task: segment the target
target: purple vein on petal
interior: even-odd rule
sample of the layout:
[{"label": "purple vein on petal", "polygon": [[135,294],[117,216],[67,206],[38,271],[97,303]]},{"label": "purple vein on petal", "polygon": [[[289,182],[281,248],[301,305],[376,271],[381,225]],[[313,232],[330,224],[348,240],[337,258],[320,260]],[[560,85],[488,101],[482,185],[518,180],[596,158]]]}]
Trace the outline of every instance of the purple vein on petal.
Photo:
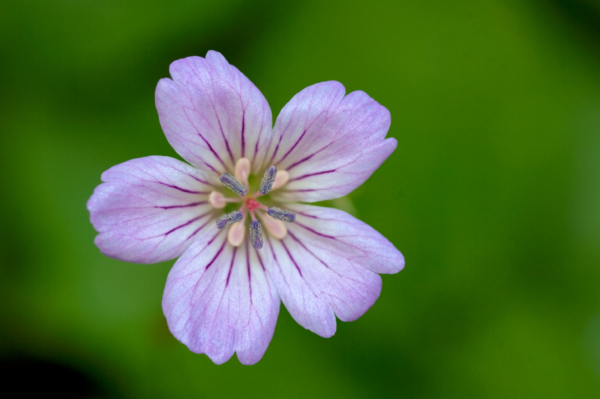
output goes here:
[{"label": "purple vein on petal", "polygon": [[246,262],[248,278],[249,291],[250,301],[252,305],[253,300],[252,299],[252,289],[251,280],[250,259],[250,253],[248,247],[248,240],[245,240],[245,244]]},{"label": "purple vein on petal", "polygon": [[299,244],[309,253],[320,262],[327,268],[329,269],[330,267],[321,259],[317,256],[310,250],[307,248],[305,244],[301,241],[290,231],[288,231],[288,235],[289,235]]},{"label": "purple vein on petal", "polygon": [[161,182],[157,182],[160,184],[171,188],[176,189],[183,192],[193,194],[208,194],[208,192],[195,191],[184,189],[180,187],[173,185],[168,184]]},{"label": "purple vein on petal", "polygon": [[165,236],[166,236],[177,230],[190,224],[200,219],[208,214],[209,213],[205,213],[205,214],[198,216],[190,220],[185,223],[178,226],[163,234]]},{"label": "purple vein on petal", "polygon": [[255,146],[254,152],[254,156],[255,158],[258,153],[258,150],[260,141],[263,135],[264,119],[261,122],[260,134],[257,139]]},{"label": "purple vein on petal", "polygon": [[282,239],[281,243],[288,255],[288,256],[295,266],[299,273],[301,277],[303,277],[302,273],[297,263],[293,257],[292,256],[284,241]]},{"label": "purple vein on petal", "polygon": [[298,214],[311,218],[316,219],[320,219],[319,217],[312,215],[302,212],[298,211],[295,211],[297,215]]},{"label": "purple vein on petal", "polygon": [[235,259],[238,247],[234,247],[234,249],[232,257],[228,274],[226,282],[226,288],[227,288],[229,283],[231,274]]},{"label": "purple vein on petal", "polygon": [[[205,269],[205,273],[208,270],[219,256],[223,250],[225,245],[227,242],[227,240],[225,239],[219,250],[217,252],[213,258],[207,265]],[[213,240],[206,245],[209,246],[212,241]],[[215,237],[216,239],[216,236]],[[214,241],[214,238],[213,239]]]},{"label": "purple vein on petal", "polygon": [[[194,129],[198,135],[205,143],[214,156],[215,156],[224,167],[226,167],[225,163],[223,161],[213,148],[211,145],[204,137],[200,132],[196,126],[191,120],[188,114],[184,111],[185,114],[188,121]],[[214,170],[216,170],[211,166],[209,167]],[[208,165],[206,161],[203,162]]]},{"label": "purple vein on petal", "polygon": [[189,236],[185,239],[187,240],[193,237],[194,236],[208,224],[212,220],[209,220],[203,224],[199,227]]},{"label": "purple vein on petal", "polygon": [[[256,253],[260,264],[264,272],[266,272],[265,266],[264,265],[262,259],[258,250],[255,250]],[[270,245],[270,242],[269,243]]]},{"label": "purple vein on petal", "polygon": [[296,221],[294,224],[299,226],[319,236],[336,240],[336,237],[320,233],[319,232]]},{"label": "purple vein on petal", "polygon": [[241,133],[241,147],[242,145],[241,152],[241,156],[244,157],[245,157],[245,110],[243,110],[242,120]]},{"label": "purple vein on petal", "polygon": [[206,166],[212,170],[213,172],[218,173],[216,169],[213,169],[215,168],[206,162],[204,162]]},{"label": "purple vein on petal", "polygon": [[276,164],[278,164],[282,162],[296,147],[306,134],[307,130],[304,130],[302,134],[296,142],[284,155]]},{"label": "purple vein on petal", "polygon": [[209,203],[206,201],[199,201],[201,202],[197,202],[183,205],[163,206],[156,206],[153,208],[165,209],[184,208],[189,207],[193,207],[199,205]]},{"label": "purple vein on petal", "polygon": [[311,159],[311,158],[327,148],[334,143],[332,142],[328,144],[310,155],[296,162],[289,166],[286,170],[288,171],[297,166]]},{"label": "purple vein on petal", "polygon": [[320,175],[327,174],[331,173],[336,172],[336,169],[332,169],[334,170],[330,170],[312,173],[303,175],[289,180],[290,182],[293,181],[301,180],[310,177]]},{"label": "purple vein on petal", "polygon": [[294,190],[285,190],[288,192],[311,192],[320,191],[323,189],[298,189]]},{"label": "purple vein on petal", "polygon": [[[198,178],[195,176],[188,174],[187,175],[199,182],[210,186],[211,184],[208,182]],[[206,162],[205,163],[206,165]]]},{"label": "purple vein on petal", "polygon": [[283,137],[283,135],[280,135],[279,140],[268,164],[272,164],[274,159],[277,154],[279,147]]},{"label": "purple vein on petal", "polygon": [[[235,165],[235,160],[232,153],[230,148],[229,143],[226,137],[225,137],[221,122],[219,116],[216,111],[216,108],[215,111],[215,116],[219,125],[220,131],[226,146],[226,148],[229,154],[231,160]],[[214,103],[213,105],[213,110],[214,108]]]}]

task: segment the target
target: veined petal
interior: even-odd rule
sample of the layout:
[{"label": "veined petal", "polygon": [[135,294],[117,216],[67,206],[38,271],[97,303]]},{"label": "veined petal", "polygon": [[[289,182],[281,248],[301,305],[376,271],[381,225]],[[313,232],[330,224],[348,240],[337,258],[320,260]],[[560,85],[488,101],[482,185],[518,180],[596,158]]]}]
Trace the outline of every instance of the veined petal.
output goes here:
[{"label": "veined petal", "polygon": [[277,119],[273,132],[272,142],[267,158],[267,163],[289,173],[289,183],[277,193],[282,200],[311,202],[336,198],[347,194],[359,186],[374,172],[396,147],[395,139],[385,139],[390,123],[390,112],[362,91],[356,91],[344,96],[345,92],[343,85],[333,81],[316,84],[301,91],[284,107]]},{"label": "veined petal", "polygon": [[273,258],[268,264],[269,271],[276,285],[279,294],[290,313],[299,324],[324,337],[333,335],[336,327],[334,314],[343,321],[352,321],[364,314],[373,304],[379,296],[381,289],[381,277],[376,273],[395,273],[403,268],[404,258],[389,241],[367,225],[339,210],[303,205],[293,205],[297,216],[296,222],[288,225],[288,235],[281,241],[269,239],[267,244],[271,249]]},{"label": "veined petal", "polygon": [[289,208],[296,213],[296,221],[292,224],[288,224],[288,229],[301,237],[307,236],[318,239],[318,243],[329,251],[350,257],[362,266],[380,274],[395,274],[404,269],[405,261],[403,256],[390,241],[370,226],[345,212],[337,209],[300,204],[289,204]]},{"label": "veined petal", "polygon": [[183,255],[175,264],[168,277],[163,298],[163,309],[172,334],[194,352],[207,354],[216,365],[226,362],[236,352],[241,364],[253,364],[262,358],[272,338],[279,311],[280,300],[273,283],[265,268],[261,254],[251,247],[247,241],[239,247],[233,247],[227,243],[226,233],[212,225]]},{"label": "veined petal", "polygon": [[228,63],[219,52],[209,51],[206,58],[190,57],[173,62],[170,67],[171,79],[166,78],[159,81],[156,91],[156,104],[161,125],[168,140],[176,151],[191,164],[203,169],[208,168],[220,174],[233,169],[237,159],[245,157],[250,160],[254,171],[259,166],[263,159],[271,138],[272,117],[270,107],[261,92],[236,68]]},{"label": "veined petal", "polygon": [[105,255],[121,260],[140,263],[153,263],[172,259],[182,254],[202,229],[210,221],[213,210],[207,199],[212,189],[202,172],[180,161],[168,157],[152,156],[128,161],[113,167],[102,174],[103,183],[97,187],[87,204],[91,217],[91,222],[99,233],[94,242]]}]

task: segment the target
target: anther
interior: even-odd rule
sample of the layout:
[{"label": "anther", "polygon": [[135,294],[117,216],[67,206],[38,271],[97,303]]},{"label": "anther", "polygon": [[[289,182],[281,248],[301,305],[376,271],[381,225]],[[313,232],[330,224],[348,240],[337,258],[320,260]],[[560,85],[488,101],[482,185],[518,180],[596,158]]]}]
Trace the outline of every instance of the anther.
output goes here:
[{"label": "anther", "polygon": [[264,195],[268,194],[271,190],[277,174],[277,170],[274,166],[270,166],[265,172],[262,179],[259,191],[262,195]]},{"label": "anther", "polygon": [[266,229],[272,237],[280,240],[286,237],[287,233],[287,228],[283,222],[276,220],[267,214],[261,214],[261,219]]},{"label": "anther", "polygon": [[220,180],[225,186],[240,196],[244,196],[246,194],[247,190],[245,186],[241,183],[235,179],[235,177],[228,173],[225,173],[221,175]]},{"label": "anther", "polygon": [[263,246],[263,238],[262,227],[261,223],[257,220],[252,220],[250,223],[250,241],[252,245],[255,249],[261,249]]},{"label": "anther", "polygon": [[226,203],[224,195],[222,193],[215,191],[213,191],[209,196],[209,201],[212,206],[217,209],[220,209],[225,207]]},{"label": "anther", "polygon": [[290,223],[294,222],[296,217],[295,213],[292,212],[288,210],[283,210],[277,207],[270,207],[267,212],[269,215],[275,219]]},{"label": "anther", "polygon": [[287,171],[283,170],[278,170],[277,173],[272,189],[273,190],[280,188],[286,184],[289,180],[289,174]]},{"label": "anther", "polygon": [[216,220],[217,228],[222,229],[242,220],[243,216],[241,212],[239,211],[234,211],[232,212],[224,215],[220,217]]},{"label": "anther", "polygon": [[245,234],[245,226],[242,220],[242,223],[235,223],[230,227],[227,235],[228,241],[232,246],[237,247],[243,243]]},{"label": "anther", "polygon": [[243,183],[245,187],[248,187],[248,178],[250,174],[251,165],[249,160],[246,158],[240,158],[236,163],[234,170],[234,176],[239,182]]}]

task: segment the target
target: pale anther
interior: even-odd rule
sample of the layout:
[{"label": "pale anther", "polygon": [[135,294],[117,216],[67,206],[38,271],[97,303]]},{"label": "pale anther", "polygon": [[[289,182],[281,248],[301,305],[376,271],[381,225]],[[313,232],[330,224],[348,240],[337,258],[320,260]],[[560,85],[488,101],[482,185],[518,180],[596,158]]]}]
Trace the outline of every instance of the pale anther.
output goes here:
[{"label": "pale anther", "polygon": [[272,189],[273,190],[283,187],[289,180],[289,174],[287,171],[283,170],[278,170],[277,173]]},{"label": "pale anther", "polygon": [[287,228],[283,222],[276,220],[267,214],[262,214],[261,219],[266,229],[272,237],[280,240],[286,237],[287,233]]},{"label": "pale anther", "polygon": [[220,209],[225,207],[226,203],[224,195],[222,193],[215,191],[213,191],[209,196],[209,201],[212,206],[217,209]]},{"label": "pale anther", "polygon": [[243,216],[241,212],[239,211],[234,211],[232,212],[224,215],[220,217],[216,220],[217,228],[222,229],[242,220]]},{"label": "pale anther", "polygon": [[292,212],[288,210],[284,210],[277,207],[272,207],[268,209],[267,213],[272,217],[275,219],[290,223],[294,222],[296,217],[295,213]]},{"label": "pale anther", "polygon": [[262,227],[261,223],[257,220],[252,220],[250,223],[250,241],[252,245],[255,249],[261,249],[263,246],[263,238]]},{"label": "pale anther", "polygon": [[237,247],[243,243],[245,235],[245,226],[243,222],[241,223],[235,223],[230,227],[227,235],[228,241],[232,246]]},{"label": "pale anther", "polygon": [[245,186],[237,180],[236,181],[235,177],[228,173],[225,173],[221,175],[220,180],[225,186],[240,196],[244,196],[246,194],[247,190]]},{"label": "pale anther", "polygon": [[251,169],[251,165],[250,161],[246,158],[240,158],[236,163],[234,171],[234,175],[236,179],[247,187],[248,187],[248,178],[250,174]]},{"label": "pale anther", "polygon": [[271,167],[268,167],[263,176],[260,187],[259,192],[263,195],[264,195],[268,194],[271,190],[277,174],[277,169],[273,166],[269,166]]}]

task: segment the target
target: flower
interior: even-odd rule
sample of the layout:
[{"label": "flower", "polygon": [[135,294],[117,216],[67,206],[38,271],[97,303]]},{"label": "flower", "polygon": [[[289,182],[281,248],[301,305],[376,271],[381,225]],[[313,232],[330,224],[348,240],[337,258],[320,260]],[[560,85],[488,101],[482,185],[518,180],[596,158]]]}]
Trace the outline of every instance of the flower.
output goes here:
[{"label": "flower", "polygon": [[388,240],[364,223],[340,210],[303,204],[342,197],[361,185],[397,147],[395,138],[384,139],[390,125],[390,112],[361,90],[346,95],[343,85],[333,81],[316,84],[301,91],[283,108],[273,128],[270,107],[260,91],[218,52],[209,51],[206,58],[189,57],[170,64],[171,79],[160,79],[156,91],[156,105],[161,125],[169,143],[187,163],[168,157],[152,156],[131,160],[107,169],[87,205],[94,227],[99,233],[94,242],[106,256],[130,262],[155,263],[179,257],[168,275],[162,305],[171,333],[193,352],[204,353],[219,365],[236,353],[241,364],[253,364],[262,358],[271,340],[282,301],[297,323],[321,336],[330,338],[336,331],[336,316],[343,321],[353,321],[366,312],[380,295],[382,282],[378,273],[396,273],[404,267],[404,257]]}]

